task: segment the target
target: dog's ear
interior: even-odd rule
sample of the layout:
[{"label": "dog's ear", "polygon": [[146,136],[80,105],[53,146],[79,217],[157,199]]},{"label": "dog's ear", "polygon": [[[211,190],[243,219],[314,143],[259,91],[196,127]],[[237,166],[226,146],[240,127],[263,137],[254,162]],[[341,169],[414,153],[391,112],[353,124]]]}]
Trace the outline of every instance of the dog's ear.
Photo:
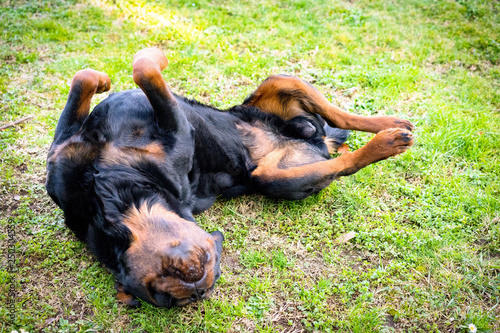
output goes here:
[{"label": "dog's ear", "polygon": [[[305,139],[309,139],[313,137],[317,133],[318,129],[313,122],[316,122],[315,119],[310,119],[303,116],[298,116],[293,118],[286,123],[285,129],[285,133],[291,136]],[[317,126],[321,128],[318,124]]]},{"label": "dog's ear", "polygon": [[224,237],[221,231],[215,231],[211,233],[211,234],[216,244],[216,251],[219,256],[220,257],[222,250],[222,244],[224,240]]},{"label": "dog's ear", "polygon": [[117,292],[117,299],[122,303],[131,307],[136,307],[140,306],[140,302],[137,300],[135,296],[127,292],[121,283],[117,282],[116,282],[114,287]]}]

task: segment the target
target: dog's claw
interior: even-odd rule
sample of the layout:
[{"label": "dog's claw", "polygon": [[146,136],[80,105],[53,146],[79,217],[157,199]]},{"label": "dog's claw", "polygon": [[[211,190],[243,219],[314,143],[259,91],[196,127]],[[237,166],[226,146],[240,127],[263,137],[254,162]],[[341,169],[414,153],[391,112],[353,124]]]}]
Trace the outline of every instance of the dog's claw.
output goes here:
[{"label": "dog's claw", "polygon": [[401,119],[399,119],[395,121],[394,122],[397,126],[394,127],[403,128],[409,131],[413,131],[415,128],[415,127],[410,121]]}]

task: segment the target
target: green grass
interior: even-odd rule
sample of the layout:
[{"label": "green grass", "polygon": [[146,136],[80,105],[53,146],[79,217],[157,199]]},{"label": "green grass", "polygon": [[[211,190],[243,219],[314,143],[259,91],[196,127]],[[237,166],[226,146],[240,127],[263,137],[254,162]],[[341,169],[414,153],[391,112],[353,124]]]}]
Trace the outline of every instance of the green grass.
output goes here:
[{"label": "green grass", "polygon": [[[47,332],[273,331],[426,332],[468,331],[467,324],[474,323],[480,332],[500,332],[500,9],[496,1],[481,0],[339,1],[261,1],[30,0],[6,0],[0,6],[0,126],[32,114],[35,118],[0,132],[0,245],[3,251],[0,276],[0,330],[10,332],[13,328]],[[319,194],[297,203],[252,196],[220,201],[196,219],[206,231],[221,230],[225,236],[221,278],[210,300],[180,309],[163,310],[144,303],[140,309],[130,309],[116,303],[112,276],[64,226],[62,213],[44,193],[45,159],[74,72],[90,67],[110,74],[113,92],[132,88],[131,59],[136,50],[153,45],[164,49],[171,64],[163,75],[175,91],[222,108],[239,103],[270,74],[289,73],[311,82],[334,103],[357,114],[396,114],[417,124],[415,146],[404,155],[370,166],[350,177],[339,180]],[[7,272],[8,223],[15,227],[17,273]],[[7,291],[12,282],[17,287],[15,324],[8,322]],[[354,150],[369,141],[370,134],[353,133],[347,143]],[[352,230],[358,235],[341,246],[334,240]],[[105,97],[95,96],[94,105]]]}]

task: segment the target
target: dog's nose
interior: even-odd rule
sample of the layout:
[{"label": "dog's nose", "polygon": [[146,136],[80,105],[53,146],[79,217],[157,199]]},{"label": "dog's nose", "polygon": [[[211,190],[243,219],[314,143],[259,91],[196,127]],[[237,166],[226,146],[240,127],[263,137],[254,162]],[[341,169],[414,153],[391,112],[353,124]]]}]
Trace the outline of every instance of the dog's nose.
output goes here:
[{"label": "dog's nose", "polygon": [[191,295],[191,299],[194,301],[197,301],[203,299],[204,296],[206,291],[205,289],[198,289]]}]

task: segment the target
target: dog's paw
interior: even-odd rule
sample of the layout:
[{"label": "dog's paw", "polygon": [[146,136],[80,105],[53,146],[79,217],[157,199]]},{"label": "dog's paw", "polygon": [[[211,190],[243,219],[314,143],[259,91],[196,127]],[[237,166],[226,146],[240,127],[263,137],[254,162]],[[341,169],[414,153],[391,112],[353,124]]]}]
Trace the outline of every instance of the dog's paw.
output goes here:
[{"label": "dog's paw", "polygon": [[110,90],[111,86],[110,78],[107,74],[91,69],[85,69],[77,72],[73,78],[72,86],[79,86],[82,91],[86,92],[90,92],[101,93]]},{"label": "dog's paw", "polygon": [[398,128],[391,128],[382,131],[377,134],[369,143],[370,147],[370,151],[373,156],[374,161],[382,160],[387,158],[393,156],[403,153],[413,145],[413,134],[409,130]]},{"label": "dog's paw", "polygon": [[131,294],[126,291],[121,283],[117,282],[116,282],[114,287],[117,292],[116,296],[118,301],[128,306],[133,307],[139,307],[140,303],[135,296]]},{"label": "dog's paw", "polygon": [[156,48],[147,48],[137,52],[134,56],[133,61],[133,81],[142,89],[149,87],[155,87],[156,90],[164,90],[165,82],[160,72],[168,66],[168,60],[162,51]]},{"label": "dog's paw", "polygon": [[96,93],[102,93],[110,90],[111,86],[111,84],[109,76],[106,74],[101,72],[97,72],[96,74],[98,78],[98,87],[96,91]]},{"label": "dog's paw", "polygon": [[133,60],[133,67],[137,66],[137,62],[142,58],[146,58],[151,60],[159,69],[161,71],[167,67],[168,65],[168,60],[165,55],[160,49],[156,48],[146,48],[139,51],[134,55]]},{"label": "dog's paw", "polygon": [[378,123],[379,121],[380,127],[380,131],[382,131],[388,129],[395,128],[404,129],[410,131],[414,131],[415,127],[410,121],[398,118],[399,117],[391,116],[379,116]]}]

